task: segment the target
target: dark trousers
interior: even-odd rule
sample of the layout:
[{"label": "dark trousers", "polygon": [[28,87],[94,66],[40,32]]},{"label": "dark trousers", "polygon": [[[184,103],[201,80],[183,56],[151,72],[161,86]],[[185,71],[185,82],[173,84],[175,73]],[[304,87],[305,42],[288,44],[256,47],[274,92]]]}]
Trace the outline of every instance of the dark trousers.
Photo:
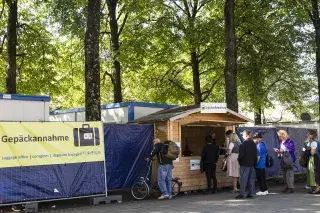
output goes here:
[{"label": "dark trousers", "polygon": [[[248,196],[252,196],[254,195],[255,181],[255,168],[253,167],[245,167],[241,166],[240,169],[240,194],[244,197]],[[246,192],[248,188],[248,195]]]},{"label": "dark trousers", "polygon": [[261,192],[264,192],[268,190],[267,186],[266,185],[266,178],[265,169],[260,169],[256,168],[256,175],[260,189]]},{"label": "dark trousers", "polygon": [[212,184],[212,180],[213,182],[213,190],[215,190],[217,187],[216,170],[216,164],[205,164],[204,166],[204,170],[206,174],[207,181],[207,185],[208,189],[207,187],[208,190],[212,190],[211,186]]}]

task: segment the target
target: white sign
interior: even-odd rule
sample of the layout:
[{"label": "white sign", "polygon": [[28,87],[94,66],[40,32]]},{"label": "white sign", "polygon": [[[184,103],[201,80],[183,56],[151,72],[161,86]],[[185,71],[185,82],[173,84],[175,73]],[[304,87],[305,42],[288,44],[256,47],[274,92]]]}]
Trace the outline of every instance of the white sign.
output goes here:
[{"label": "white sign", "polygon": [[3,94],[3,99],[11,99],[11,95],[9,94]]},{"label": "white sign", "polygon": [[190,160],[190,170],[200,170],[200,160]]},{"label": "white sign", "polygon": [[226,103],[202,103],[200,104],[201,112],[202,113],[227,113],[227,107]]},{"label": "white sign", "polygon": [[[180,148],[180,152],[182,152],[181,147],[181,142],[175,142],[178,147]],[[179,155],[178,158],[173,162],[179,162]]]}]

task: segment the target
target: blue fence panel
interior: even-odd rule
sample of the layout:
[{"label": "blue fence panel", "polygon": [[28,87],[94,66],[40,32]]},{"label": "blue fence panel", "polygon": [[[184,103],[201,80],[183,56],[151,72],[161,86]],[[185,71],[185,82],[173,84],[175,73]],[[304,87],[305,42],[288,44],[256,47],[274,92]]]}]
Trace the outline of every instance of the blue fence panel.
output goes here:
[{"label": "blue fence panel", "polygon": [[31,201],[35,201],[67,198],[87,196],[102,194],[105,194],[105,181],[104,162],[89,162],[87,163],[79,163],[59,165],[32,166],[26,167],[2,168],[0,170],[0,204],[17,203]]},{"label": "blue fence panel", "polygon": [[151,152],[153,144],[154,134],[154,125],[136,125],[108,124],[104,124],[105,153],[107,185],[108,190],[115,190],[119,189],[130,188],[135,180],[146,172],[147,166],[145,159]]}]

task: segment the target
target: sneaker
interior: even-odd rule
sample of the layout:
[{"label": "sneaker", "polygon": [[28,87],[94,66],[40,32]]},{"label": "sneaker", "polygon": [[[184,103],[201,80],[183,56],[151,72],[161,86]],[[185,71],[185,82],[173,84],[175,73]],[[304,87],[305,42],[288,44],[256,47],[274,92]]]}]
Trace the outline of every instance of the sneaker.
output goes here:
[{"label": "sneaker", "polygon": [[305,187],[305,189],[307,189],[308,190],[312,188],[307,185]]},{"label": "sneaker", "polygon": [[264,194],[261,195],[268,195],[269,194],[268,190],[262,193]]},{"label": "sneaker", "polygon": [[239,195],[234,198],[236,199],[245,199],[245,197],[241,195]]},{"label": "sneaker", "polygon": [[258,191],[260,192],[258,192],[255,194],[259,196],[263,195],[264,192]]},{"label": "sneaker", "polygon": [[287,188],[283,190],[282,193],[286,193],[289,189]]},{"label": "sneaker", "polygon": [[17,206],[12,206],[12,211],[15,212],[21,212],[21,208],[20,210]]},{"label": "sneaker", "polygon": [[171,196],[169,196],[168,199],[170,200],[174,197]]},{"label": "sneaker", "polygon": [[249,195],[245,198],[252,199],[253,199],[253,196],[251,195]]},{"label": "sneaker", "polygon": [[168,199],[170,197],[167,195],[162,195],[157,199],[160,200]]}]

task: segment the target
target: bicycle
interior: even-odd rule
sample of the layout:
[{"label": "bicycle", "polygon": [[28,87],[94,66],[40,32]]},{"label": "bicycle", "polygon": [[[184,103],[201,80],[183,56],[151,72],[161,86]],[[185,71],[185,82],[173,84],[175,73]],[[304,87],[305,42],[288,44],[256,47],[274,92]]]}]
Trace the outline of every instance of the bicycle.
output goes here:
[{"label": "bicycle", "polygon": [[[134,183],[131,188],[131,192],[133,197],[138,200],[142,200],[149,196],[151,190],[155,190],[159,191],[159,188],[158,183],[154,184],[153,184],[149,178],[149,175],[151,170],[152,164],[152,160],[148,160],[148,170],[145,176],[144,177],[140,177],[139,180]],[[177,196],[180,192],[181,186],[182,186],[182,182],[179,181],[179,177],[178,179],[177,177],[172,179],[172,197],[173,197]]]}]

